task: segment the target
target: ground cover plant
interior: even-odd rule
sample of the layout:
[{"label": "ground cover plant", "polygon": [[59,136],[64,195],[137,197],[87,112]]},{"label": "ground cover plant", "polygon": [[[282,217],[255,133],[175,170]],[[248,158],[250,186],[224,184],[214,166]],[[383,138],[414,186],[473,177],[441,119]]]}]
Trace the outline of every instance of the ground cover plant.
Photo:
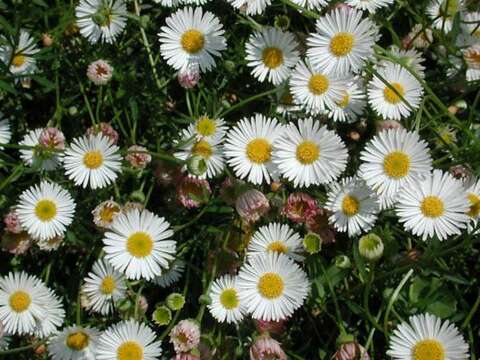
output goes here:
[{"label": "ground cover plant", "polygon": [[315,359],[476,360],[480,355],[479,227],[480,201],[480,3],[467,0],[0,0],[0,266],[0,358],[10,359],[229,360]]}]

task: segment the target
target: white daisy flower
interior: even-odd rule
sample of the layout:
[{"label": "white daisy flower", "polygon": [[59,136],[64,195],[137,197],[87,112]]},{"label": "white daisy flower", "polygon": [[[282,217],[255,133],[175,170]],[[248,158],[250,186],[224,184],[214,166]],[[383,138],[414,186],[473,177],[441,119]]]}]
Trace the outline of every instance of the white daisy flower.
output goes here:
[{"label": "white daisy flower", "polygon": [[153,280],[155,284],[163,288],[166,288],[175,283],[180,279],[185,269],[186,264],[183,260],[177,259],[169,265],[168,269],[164,270],[160,276],[156,276]]},{"label": "white daisy flower", "polygon": [[418,133],[414,132],[409,132],[403,128],[383,130],[373,138],[365,147],[360,156],[363,163],[360,167],[360,173],[365,182],[381,196],[382,204],[382,208],[389,208],[395,201],[399,190],[403,188],[407,182],[417,179],[423,179],[430,174],[432,167],[432,159],[426,142],[420,139]]},{"label": "white daisy flower", "polygon": [[174,7],[178,6],[181,2],[180,0],[154,0],[155,3],[160,4],[165,7]]},{"label": "white daisy flower", "polygon": [[208,296],[211,298],[211,304],[207,306],[211,314],[218,322],[239,323],[243,319],[245,311],[244,307],[241,303],[239,297],[239,292],[236,285],[236,277],[229,275],[224,275],[213,282]]},{"label": "white daisy flower", "polygon": [[184,4],[198,5],[202,5],[206,4],[209,0],[181,0],[181,3]]},{"label": "white daisy flower", "polygon": [[0,321],[4,325],[5,330],[8,334],[17,335],[31,334],[39,338],[47,337],[58,330],[57,329],[63,322],[65,314],[60,301],[53,291],[46,287],[44,283],[36,277],[23,272],[16,272],[0,278]]},{"label": "white daisy flower", "polygon": [[255,114],[253,117],[240,120],[228,133],[224,147],[224,153],[227,159],[228,164],[233,167],[236,176],[241,179],[247,178],[247,181],[259,185],[265,182],[270,183],[272,177],[276,178],[276,167],[272,162],[272,145],[276,139],[280,136],[283,131],[283,126],[274,118],[268,118],[260,114]]},{"label": "white daisy flower", "polygon": [[213,119],[205,115],[200,117],[192,124],[188,128],[188,132],[196,134],[198,140],[204,139],[211,139],[216,136],[223,137],[227,131],[227,127],[224,120],[220,118],[218,119]]},{"label": "white daisy flower", "polygon": [[303,261],[304,257],[302,254],[303,252],[303,244],[302,239],[298,233],[297,233],[286,224],[274,223],[270,223],[270,224],[260,227],[253,235],[248,245],[247,255],[252,256],[273,252],[285,254],[286,255],[293,260],[299,261]]},{"label": "white daisy flower", "polygon": [[331,0],[292,0],[292,2],[299,6],[300,6],[307,9],[313,9],[318,10],[322,9],[327,6],[330,1]]},{"label": "white daisy flower", "polygon": [[395,1],[393,0],[346,0],[346,4],[351,6],[357,9],[357,10],[368,11],[368,12],[373,14],[374,13],[379,9],[390,5]]},{"label": "white daisy flower", "polygon": [[[378,67],[377,70],[380,77],[374,75],[372,80],[368,83],[368,99],[369,103],[375,111],[385,119],[399,120],[410,115],[411,111],[418,108],[423,95],[423,89],[418,80],[399,64],[389,63],[384,63],[383,66]],[[386,85],[383,80],[387,82],[390,86]]]},{"label": "white daisy flower", "polygon": [[75,14],[80,32],[90,43],[94,44],[100,41],[108,43],[114,43],[116,39],[123,31],[126,25],[128,15],[125,2],[124,0],[81,0],[75,9]]},{"label": "white daisy flower", "polygon": [[314,114],[324,113],[328,109],[334,108],[335,104],[341,101],[343,96],[343,89],[347,88],[353,78],[343,77],[341,78],[334,75],[325,74],[320,71],[314,70],[307,59],[306,62],[300,61],[297,65],[289,81],[290,89],[296,104],[303,106],[307,113]]},{"label": "white daisy flower", "polygon": [[166,60],[169,65],[178,70],[185,70],[192,66],[198,66],[202,72],[208,71],[215,67],[215,62],[214,57],[220,56],[220,52],[226,49],[226,41],[224,37],[224,29],[218,18],[208,11],[204,13],[201,7],[194,8],[189,7],[179,10],[166,19],[166,26],[163,26],[158,34],[161,45],[160,48],[162,57]]},{"label": "white daisy flower", "polygon": [[92,311],[103,315],[107,315],[111,313],[115,304],[125,297],[127,287],[124,275],[117,271],[106,261],[99,259],[93,265],[92,270],[84,280],[84,285],[82,288],[82,293],[87,297],[88,308]]},{"label": "white daisy flower", "polygon": [[297,121],[299,125],[291,124],[287,125],[281,137],[274,142],[273,161],[278,167],[280,173],[290,181],[293,181],[295,187],[299,187],[329,183],[337,178],[345,169],[348,156],[347,150],[344,144],[338,135],[333,131],[328,130],[325,126],[321,126],[319,122],[310,118]]},{"label": "white daisy flower", "polygon": [[329,218],[329,222],[340,232],[347,232],[349,237],[355,236],[372,228],[376,221],[379,210],[379,200],[375,193],[366,185],[364,181],[355,177],[349,177],[343,179],[339,182],[332,185],[327,194],[328,199],[325,207],[333,213]]},{"label": "white daisy flower", "polygon": [[102,135],[102,132],[95,135],[85,136],[73,139],[72,144],[66,150],[63,158],[65,173],[76,185],[85,188],[88,186],[93,189],[102,188],[108,186],[117,178],[118,174],[121,170],[121,161],[122,157],[119,153],[119,147],[113,144],[112,140],[108,137]]},{"label": "white daisy flower", "polygon": [[356,121],[363,112],[366,106],[366,97],[364,92],[360,85],[358,80],[354,80],[349,83],[341,90],[342,96],[340,100],[334,102],[333,106],[331,106],[328,112],[328,117],[337,122],[347,122],[351,123]]},{"label": "white daisy flower", "polygon": [[[8,119],[3,119],[4,117],[2,112],[0,112],[0,123],[0,144],[4,144],[8,144],[11,138],[12,133],[11,132],[10,124]],[[3,147],[0,145],[0,150],[3,150]]]},{"label": "white daisy flower", "polygon": [[478,224],[478,220],[480,219],[480,179],[476,179],[471,182],[470,186],[468,186],[466,190],[469,203],[469,208],[467,214],[470,219],[468,226],[468,231],[471,232],[476,228]]},{"label": "white daisy flower", "polygon": [[466,79],[470,82],[480,80],[480,40],[477,44],[473,45],[463,50],[463,56],[467,65],[466,75]]},{"label": "white daisy flower", "polygon": [[[425,78],[425,66],[422,64],[425,60],[420,52],[414,49],[401,49],[394,45],[389,48],[390,52],[396,57],[403,61],[415,71],[421,78]],[[391,62],[385,61],[381,61],[379,66],[387,65]]]},{"label": "white daisy flower", "polygon": [[61,154],[50,151],[43,149],[39,142],[40,137],[45,129],[42,128],[38,128],[28,132],[24,137],[19,143],[19,145],[31,147],[33,148],[28,148],[20,149],[20,156],[24,163],[30,166],[35,166],[47,171],[55,170],[61,161]]},{"label": "white daisy flower", "polygon": [[320,18],[316,24],[317,33],[312,34],[307,40],[308,49],[307,55],[312,65],[324,73],[329,74],[333,73],[343,75],[353,72],[359,72],[367,60],[373,56],[373,46],[375,42],[377,34],[377,27],[372,21],[366,18],[362,19],[363,12],[352,9],[341,8],[333,10]]},{"label": "white daisy flower", "polygon": [[45,318],[45,308],[50,305],[46,303],[45,288],[41,280],[36,277],[23,272],[16,272],[0,278],[0,321],[3,325],[6,333],[16,335],[33,334],[37,325],[36,320]]},{"label": "white daisy flower", "polygon": [[110,360],[114,359],[125,360],[151,360],[158,359],[162,353],[161,342],[156,340],[156,334],[146,324],[139,323],[134,320],[128,320],[113,325],[103,332],[98,341],[96,356],[96,360]]},{"label": "white daisy flower", "polygon": [[233,7],[242,11],[245,11],[245,14],[250,15],[258,15],[263,13],[267,6],[271,5],[271,0],[227,0]]},{"label": "white daisy flower", "polygon": [[89,327],[74,326],[70,326],[65,328],[58,334],[48,341],[48,352],[53,360],[86,360],[95,359],[95,353],[98,339],[101,333],[97,329]]},{"label": "white daisy flower", "polygon": [[240,303],[245,304],[246,311],[251,314],[253,318],[268,321],[276,321],[284,319],[292,315],[295,310],[301,307],[310,289],[310,285],[306,273],[292,260],[283,254],[275,253],[270,253],[249,257],[247,262],[242,266],[239,272],[236,285],[239,293]]},{"label": "white daisy flower", "polygon": [[110,228],[113,221],[118,215],[122,210],[121,206],[116,202],[112,200],[107,200],[102,202],[98,205],[95,208],[92,212],[93,217],[93,221],[95,225],[101,228],[106,229]]},{"label": "white daisy flower", "polygon": [[[222,144],[224,137],[225,136],[221,133],[210,138],[203,138],[198,140],[195,133],[190,129],[184,129],[182,133],[182,138],[180,142],[179,150],[173,155],[182,160],[187,160],[193,156],[198,156],[204,160],[207,168],[205,173],[197,177],[202,178],[213,178],[222,172],[225,166],[225,163]],[[188,169],[185,165],[184,170]]]},{"label": "white daisy flower", "polygon": [[282,31],[272,27],[267,27],[253,33],[246,44],[246,54],[247,66],[252,67],[251,74],[261,82],[268,81],[277,86],[289,77],[293,68],[299,60],[299,53],[297,49],[298,45],[292,33]]},{"label": "white daisy flower", "polygon": [[440,241],[446,239],[449,235],[460,234],[461,230],[465,228],[470,219],[467,214],[469,208],[469,204],[467,194],[460,181],[455,179],[449,173],[444,173],[440,170],[434,170],[432,174],[423,180],[416,180],[408,184],[399,192],[396,210],[400,222],[404,224],[405,229],[420,237],[421,235],[423,240],[436,235]]},{"label": "white daisy flower", "polygon": [[[34,55],[40,51],[36,45],[35,39],[26,31],[22,29],[18,38],[19,39],[10,39],[11,44],[7,44],[0,46],[0,60],[6,65],[7,65],[10,72],[15,75],[26,75],[34,73],[37,69]],[[2,39],[6,41],[5,38]]]},{"label": "white daisy flower", "polygon": [[465,6],[464,0],[431,0],[430,4],[427,6],[426,13],[433,21],[432,26],[437,29],[442,30],[447,33],[452,30],[453,22],[455,15],[460,12],[464,10]]},{"label": "white daisy flower", "polygon": [[49,239],[56,236],[62,236],[65,232],[67,227],[71,224],[75,210],[75,203],[71,195],[58,184],[43,181],[38,185],[33,186],[26,190],[20,195],[16,210],[20,222],[23,228],[33,237],[37,239]]},{"label": "white daisy flower", "polygon": [[148,280],[152,279],[156,276],[161,275],[163,270],[169,267],[169,261],[174,259],[176,248],[176,242],[168,239],[174,234],[168,222],[147,210],[140,211],[136,208],[117,216],[112,224],[110,231],[105,233],[103,241],[105,245],[104,250],[106,254],[106,258],[115,269],[124,273],[128,279],[137,279],[144,278]]},{"label": "white daisy flower", "polygon": [[436,359],[455,360],[463,360],[469,358],[469,347],[455,325],[446,320],[442,322],[442,319],[430,314],[411,315],[408,322],[401,323],[394,331],[390,339],[389,349],[386,354],[397,360],[432,360]]}]

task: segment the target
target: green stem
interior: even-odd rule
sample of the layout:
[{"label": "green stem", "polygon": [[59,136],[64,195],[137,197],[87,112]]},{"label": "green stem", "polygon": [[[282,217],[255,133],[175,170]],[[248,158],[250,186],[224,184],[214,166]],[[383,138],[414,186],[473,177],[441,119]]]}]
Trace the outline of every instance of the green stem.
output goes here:
[{"label": "green stem", "polygon": [[392,309],[395,302],[396,301],[401,290],[413,273],[414,269],[410,269],[400,282],[396,289],[394,291],[388,303],[385,314],[384,319],[384,333],[387,334],[388,332],[388,323],[390,312]]},{"label": "green stem", "polygon": [[243,100],[227,109],[216,117],[220,118],[224,117],[231,112],[236,110],[242,107],[251,102],[275,93],[279,90],[276,88],[269,90],[252,96],[248,98]]},{"label": "green stem", "polygon": [[16,354],[22,352],[32,349],[33,349],[45,343],[47,341],[45,340],[38,342],[28,345],[16,348],[0,351],[0,358],[1,358],[6,355]]},{"label": "green stem", "polygon": [[480,290],[477,297],[477,298],[474,304],[469,313],[465,319],[461,326],[461,329],[463,329],[467,327],[467,326],[470,322],[473,316],[476,312],[477,311],[480,304]]},{"label": "green stem", "polygon": [[322,261],[319,261],[320,266],[323,274],[325,278],[334,304],[335,312],[337,319],[337,324],[341,333],[346,331],[345,330],[343,325],[343,321],[338,301],[332,284],[323,264]]}]

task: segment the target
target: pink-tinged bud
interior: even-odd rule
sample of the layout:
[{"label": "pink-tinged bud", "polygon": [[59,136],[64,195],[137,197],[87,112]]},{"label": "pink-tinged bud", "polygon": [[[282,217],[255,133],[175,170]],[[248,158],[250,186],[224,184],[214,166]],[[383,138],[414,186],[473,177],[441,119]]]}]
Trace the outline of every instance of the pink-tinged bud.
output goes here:
[{"label": "pink-tinged bud", "polygon": [[285,331],[285,320],[276,321],[254,320],[255,326],[257,330],[261,333],[265,333],[268,332],[268,333],[280,335],[281,334]]},{"label": "pink-tinged bud", "polygon": [[171,330],[170,335],[170,341],[173,345],[175,350],[177,353],[184,352],[188,352],[195,348],[199,345],[200,339],[200,329],[197,323],[192,320],[187,319],[181,321]]},{"label": "pink-tinged bud", "polygon": [[4,218],[5,230],[6,230],[11,233],[18,234],[22,232],[22,227],[19,220],[17,213],[12,210],[4,216]]},{"label": "pink-tinged bud", "polygon": [[4,250],[12,254],[17,255],[22,255],[26,253],[30,247],[32,243],[31,239],[27,232],[23,231],[18,234],[8,232],[4,232],[1,241],[1,245]]},{"label": "pink-tinged bud", "polygon": [[287,357],[285,353],[282,349],[279,342],[267,336],[262,336],[255,341],[250,348],[250,360],[263,360],[270,359],[287,360]]},{"label": "pink-tinged bud", "polygon": [[128,153],[126,157],[125,158],[134,168],[143,169],[151,162],[151,155],[150,155],[145,147],[137,145],[133,145],[128,148]]},{"label": "pink-tinged bud", "polygon": [[50,149],[65,150],[65,137],[62,131],[54,127],[49,127],[44,129],[40,135],[39,139],[39,143],[43,146]]},{"label": "pink-tinged bud", "polygon": [[465,166],[460,164],[459,165],[455,165],[450,168],[450,172],[454,178],[467,182],[468,182],[473,178],[473,174],[471,170]]},{"label": "pink-tinged bud", "polygon": [[334,357],[335,360],[370,360],[370,357],[362,346],[354,342],[350,342],[348,343],[342,344],[336,353]]},{"label": "pink-tinged bud", "polygon": [[309,195],[305,193],[298,192],[290,194],[284,207],[282,211],[282,214],[292,221],[298,223],[303,223],[307,221],[308,217],[315,213],[319,209],[317,204],[315,200]]},{"label": "pink-tinged bud", "polygon": [[47,33],[43,33],[41,39],[44,47],[50,47],[52,46],[54,41],[52,36],[51,35]]},{"label": "pink-tinged bud", "polygon": [[88,66],[87,73],[87,77],[96,85],[104,85],[108,83],[111,79],[113,74],[113,67],[109,65],[106,61],[100,59],[93,62]]},{"label": "pink-tinged bud", "polygon": [[207,180],[190,177],[187,176],[183,178],[177,188],[177,196],[180,203],[185,207],[189,209],[198,207],[203,204],[207,202],[211,192],[210,186]]},{"label": "pink-tinged bud", "polygon": [[268,200],[265,195],[261,192],[255,189],[251,189],[241,194],[237,199],[235,205],[237,211],[241,218],[246,222],[254,223],[260,219],[260,217],[264,215],[269,211],[270,207]]},{"label": "pink-tinged bud", "polygon": [[141,295],[138,299],[137,305],[139,310],[143,313],[146,313],[148,309],[148,302],[145,296]]},{"label": "pink-tinged bud", "polygon": [[392,129],[403,128],[403,127],[400,122],[393,120],[383,120],[385,121],[380,121],[377,125],[377,133],[381,132],[382,131]]},{"label": "pink-tinged bud", "polygon": [[200,79],[200,72],[198,67],[190,67],[186,70],[183,70],[178,73],[177,78],[180,85],[181,86],[186,89],[190,89],[195,87],[198,83]]},{"label": "pink-tinged bud", "polygon": [[86,134],[89,135],[95,135],[99,133],[101,133],[105,136],[111,139],[114,144],[118,143],[119,136],[118,132],[115,130],[113,128],[109,123],[104,122],[100,122],[100,124],[96,125],[93,126],[87,129]]}]

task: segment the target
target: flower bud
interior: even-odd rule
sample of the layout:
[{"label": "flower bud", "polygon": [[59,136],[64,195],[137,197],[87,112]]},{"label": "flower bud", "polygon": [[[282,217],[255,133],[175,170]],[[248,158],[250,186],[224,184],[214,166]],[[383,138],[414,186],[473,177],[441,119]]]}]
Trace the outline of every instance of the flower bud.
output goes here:
[{"label": "flower bud", "polygon": [[168,307],[172,310],[176,311],[182,309],[185,303],[185,299],[183,295],[179,293],[171,293],[166,299],[166,303]]},{"label": "flower bud", "polygon": [[167,306],[162,305],[162,306],[157,307],[153,313],[152,314],[152,319],[157,325],[161,326],[165,326],[169,324],[171,322],[172,318],[172,314],[170,310]]},{"label": "flower bud", "polygon": [[351,262],[348,256],[344,255],[338,255],[335,259],[335,266],[341,269],[347,269],[351,268]]},{"label": "flower bud", "polygon": [[322,240],[319,235],[311,232],[305,236],[303,240],[303,244],[305,249],[309,254],[313,254],[317,253],[321,250]]},{"label": "flower bud", "polygon": [[189,173],[196,176],[200,176],[207,172],[207,165],[205,159],[201,156],[195,155],[187,159],[187,169]]},{"label": "flower bud", "polygon": [[359,241],[358,247],[360,255],[366,259],[370,261],[377,261],[383,256],[384,246],[381,238],[375,234],[371,233],[361,237]]}]

